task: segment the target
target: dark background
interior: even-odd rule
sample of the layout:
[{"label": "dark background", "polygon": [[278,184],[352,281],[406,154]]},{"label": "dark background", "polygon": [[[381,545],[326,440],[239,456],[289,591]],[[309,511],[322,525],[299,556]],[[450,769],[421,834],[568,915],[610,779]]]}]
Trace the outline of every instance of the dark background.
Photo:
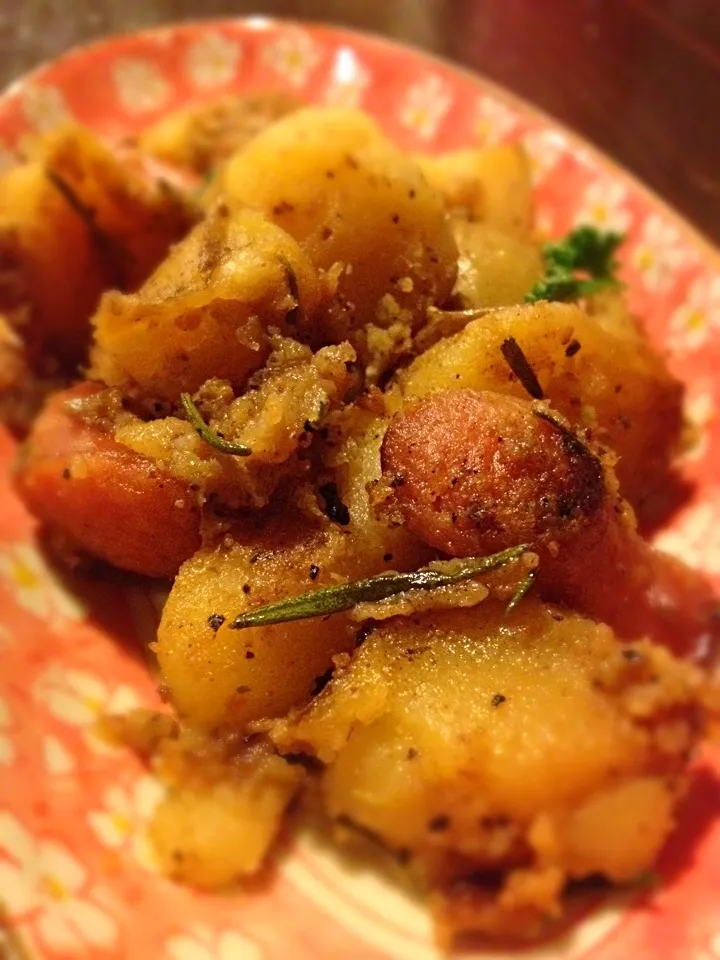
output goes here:
[{"label": "dark background", "polygon": [[0,83],[6,83],[30,67],[78,43],[112,33],[183,18],[256,13],[328,21],[377,32],[415,44],[486,74],[571,125],[632,170],[715,240],[720,242],[720,0],[254,0],[0,0]]}]

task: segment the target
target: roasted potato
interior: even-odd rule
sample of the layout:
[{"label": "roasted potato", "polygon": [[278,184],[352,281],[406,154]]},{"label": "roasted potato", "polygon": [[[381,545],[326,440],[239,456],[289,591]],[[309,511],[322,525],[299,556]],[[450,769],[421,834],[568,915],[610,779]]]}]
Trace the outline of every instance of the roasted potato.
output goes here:
[{"label": "roasted potato", "polygon": [[342,265],[336,289],[350,319],[325,333],[332,339],[344,338],[349,329],[369,323],[387,327],[397,322],[412,328],[422,323],[427,305],[445,303],[455,280],[457,252],[441,196],[427,184],[415,162],[385,139],[371,119],[360,112],[330,108],[311,108],[297,111],[262,132],[231,159],[217,187],[232,202],[246,204],[268,216],[298,241],[316,268],[323,270]]},{"label": "roasted potato", "polygon": [[531,238],[533,209],[529,162],[523,148],[518,145],[504,145],[477,149],[469,149],[433,156],[419,156],[415,158],[429,184],[443,195],[448,208],[454,215],[482,223],[507,235],[526,242]]},{"label": "roasted potato", "polygon": [[64,366],[73,368],[86,352],[89,336],[89,320],[107,281],[102,258],[83,220],[47,176],[42,162],[33,162],[13,168],[0,177],[0,255],[3,267],[0,276],[0,309],[23,338],[31,368],[41,373],[48,373],[48,357],[52,357],[51,370]]},{"label": "roasted potato", "polygon": [[302,775],[302,768],[290,766],[260,741],[235,750],[230,746],[199,742],[189,751],[182,741],[177,745],[171,743],[155,757],[155,766],[168,784],[168,792],[155,812],[149,830],[149,836],[164,873],[173,879],[201,889],[215,889],[225,887],[257,873],[281,827],[286,808],[297,791]]},{"label": "roasted potato", "polygon": [[232,210],[221,203],[172,252],[136,294],[106,293],[93,319],[94,335],[90,375],[135,397],[176,401],[182,391],[194,392],[210,378],[226,379],[235,387],[244,387],[250,374],[263,365],[270,351],[269,327],[281,333],[311,336],[313,314],[321,295],[316,272],[293,238],[252,210]]},{"label": "roasted potato", "polygon": [[265,525],[256,518],[240,524],[217,545],[202,548],[179,572],[164,610],[158,633],[157,654],[163,679],[174,707],[183,722],[208,730],[226,729],[243,730],[251,720],[282,715],[293,706],[308,699],[318,679],[331,665],[333,655],[352,649],[358,628],[342,613],[320,621],[300,621],[236,631],[230,627],[234,618],[246,609],[335,582],[334,555],[342,548],[342,534],[330,524],[285,514]]},{"label": "roasted potato", "polygon": [[266,127],[300,107],[302,103],[289,93],[278,91],[239,96],[232,94],[204,103],[189,105],[171,113],[141,133],[138,139],[138,148],[143,153],[148,153],[167,163],[188,169],[200,176],[210,175],[235,152]]},{"label": "roasted potato", "polygon": [[[560,897],[566,880],[598,875],[628,883],[650,867],[672,827],[677,798],[681,794],[687,753],[697,741],[704,681],[699,671],[644,641],[628,647],[619,643],[607,627],[529,599],[508,619],[501,604],[489,600],[472,610],[443,611],[392,620],[372,630],[348,666],[337,669],[326,689],[301,713],[277,724],[273,735],[281,750],[310,752],[326,765],[321,779],[326,815],[368,832],[414,865],[434,895],[439,920],[460,933],[453,908],[464,881],[482,895],[486,910],[477,908],[463,923],[476,931],[515,937],[539,933],[544,923],[561,912]],[[498,889],[485,884],[500,871],[506,871]],[[522,877],[535,877],[523,892]],[[548,868],[555,877],[548,890]]]},{"label": "roasted potato", "polygon": [[470,388],[502,392],[520,397],[528,395],[503,358],[501,347],[505,339],[514,338],[523,351],[547,399],[577,427],[590,427],[594,439],[617,455],[616,469],[624,496],[638,509],[664,479],[681,440],[683,387],[669,372],[664,361],[628,316],[597,305],[592,316],[574,304],[540,303],[499,310],[469,323],[462,331],[441,341],[419,356],[399,378],[405,397],[419,397],[438,390]]},{"label": "roasted potato", "polygon": [[501,232],[493,227],[456,218],[453,222],[453,232],[459,251],[457,280],[453,293],[454,304],[461,309],[472,309],[503,306],[523,303],[526,295],[541,276],[543,269],[541,253],[537,246],[527,241]]}]

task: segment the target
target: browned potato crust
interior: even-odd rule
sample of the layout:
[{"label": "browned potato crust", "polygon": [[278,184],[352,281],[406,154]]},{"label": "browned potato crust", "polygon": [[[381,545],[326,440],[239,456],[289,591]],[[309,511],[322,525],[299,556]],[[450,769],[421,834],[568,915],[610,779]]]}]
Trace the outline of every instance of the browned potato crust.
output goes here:
[{"label": "browned potato crust", "polygon": [[138,139],[138,148],[168,163],[187,168],[202,176],[212,173],[217,167],[262,130],[302,105],[296,97],[283,91],[263,92],[241,96],[233,94],[212,100],[208,103],[194,104],[171,113],[142,133]]},{"label": "browned potato crust", "polygon": [[[431,189],[412,160],[382,136],[374,122],[358,111],[310,107],[290,115],[262,132],[230,161],[218,187],[230,200],[248,205],[265,214],[297,240],[316,268],[327,271],[339,262],[343,268],[338,284],[338,294],[349,315],[351,328],[370,323],[386,327],[397,321],[414,328],[422,322],[428,304],[441,304],[449,297],[455,278],[457,253],[442,198]],[[338,337],[337,329],[328,329],[329,336]]]},{"label": "browned potato crust", "polygon": [[[514,937],[537,933],[559,911],[564,881],[599,874],[620,882],[631,881],[651,865],[671,828],[688,749],[696,742],[705,684],[699,671],[644,641],[627,648],[619,643],[607,627],[529,599],[508,619],[501,605],[489,600],[471,611],[453,610],[395,619],[374,629],[347,667],[338,669],[326,690],[303,712],[276,726],[274,737],[282,750],[312,752],[326,765],[321,779],[327,816],[355,824],[407,858],[436,896],[436,910],[453,934],[463,927]],[[460,918],[454,910],[461,880],[484,892],[489,906]],[[522,927],[516,926],[523,909],[530,913]]]},{"label": "browned potato crust", "polygon": [[[182,391],[195,392],[205,381],[214,377],[229,380],[233,386],[243,387],[249,375],[263,365],[270,351],[269,326],[282,333],[310,334],[312,316],[320,296],[316,273],[294,239],[252,210],[231,212],[221,203],[172,252],[136,294],[106,293],[93,320],[95,339],[91,357],[91,375],[134,396],[176,401]],[[292,291],[293,277],[298,287],[300,311]]]}]

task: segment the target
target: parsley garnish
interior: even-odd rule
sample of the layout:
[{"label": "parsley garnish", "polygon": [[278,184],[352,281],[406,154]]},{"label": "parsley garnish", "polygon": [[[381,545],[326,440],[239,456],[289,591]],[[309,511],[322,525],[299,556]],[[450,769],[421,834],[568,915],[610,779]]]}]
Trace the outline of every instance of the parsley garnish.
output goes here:
[{"label": "parsley garnish", "polygon": [[590,295],[605,289],[617,289],[620,285],[615,275],[618,268],[615,252],[624,239],[623,235],[615,232],[604,232],[589,226],[580,226],[571,231],[563,240],[544,245],[543,252],[546,272],[544,277],[535,284],[525,298],[529,303],[544,300],[567,301]]}]

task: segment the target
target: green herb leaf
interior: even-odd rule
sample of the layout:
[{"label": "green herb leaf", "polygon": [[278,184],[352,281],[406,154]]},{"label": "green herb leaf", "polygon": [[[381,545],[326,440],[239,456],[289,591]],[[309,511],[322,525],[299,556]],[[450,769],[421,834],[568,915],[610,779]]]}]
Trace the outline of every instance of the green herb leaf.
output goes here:
[{"label": "green herb leaf", "polygon": [[546,244],[543,251],[546,272],[525,297],[527,302],[536,302],[540,300],[573,300],[607,289],[618,288],[620,284],[615,275],[619,266],[615,254],[624,237],[616,232],[604,232],[589,226],[579,226],[559,242]]},{"label": "green herb leaf", "polygon": [[243,457],[251,455],[252,450],[246,446],[232,443],[221,437],[206,424],[192,398],[189,393],[182,393],[180,400],[188,420],[202,439],[215,449],[224,454]]},{"label": "green herb leaf", "polygon": [[538,569],[536,568],[529,572],[525,578],[520,583],[507,605],[505,612],[505,616],[510,616],[522,601],[532,587],[538,574]]},{"label": "green herb leaf", "polygon": [[430,567],[425,567],[409,573],[383,573],[370,578],[312,591],[255,608],[237,616],[230,625],[231,629],[241,629],[303,619],[325,616],[350,609],[360,603],[378,602],[411,590],[431,590],[468,580],[482,573],[498,569],[519,558],[528,550],[527,545],[522,545],[485,557],[464,559],[452,562],[452,571]]}]

